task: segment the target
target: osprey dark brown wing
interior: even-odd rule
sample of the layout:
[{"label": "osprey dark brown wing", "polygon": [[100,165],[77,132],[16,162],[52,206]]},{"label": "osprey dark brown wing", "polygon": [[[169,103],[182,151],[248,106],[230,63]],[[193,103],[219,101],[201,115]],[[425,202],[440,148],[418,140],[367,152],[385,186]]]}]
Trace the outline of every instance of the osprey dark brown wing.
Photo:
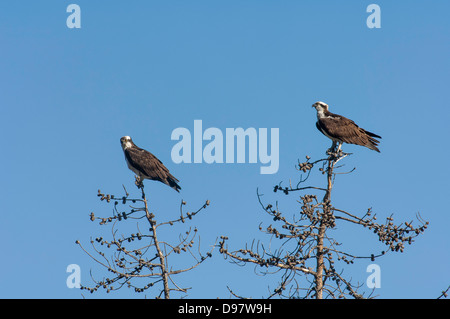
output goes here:
[{"label": "osprey dark brown wing", "polygon": [[318,119],[317,124],[320,131],[331,138],[336,140],[342,143],[343,142],[350,144],[354,144],[364,146],[376,151],[380,152],[376,145],[380,142],[374,138],[381,138],[381,137],[373,133],[367,131],[361,128],[351,120],[342,116],[338,116],[334,114],[331,116]]}]

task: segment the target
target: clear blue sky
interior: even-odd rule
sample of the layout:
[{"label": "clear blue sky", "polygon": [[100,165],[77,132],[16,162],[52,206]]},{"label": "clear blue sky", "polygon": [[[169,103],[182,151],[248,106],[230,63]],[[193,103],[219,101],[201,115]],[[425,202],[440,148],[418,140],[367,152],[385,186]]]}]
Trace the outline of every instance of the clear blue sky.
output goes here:
[{"label": "clear blue sky", "polygon": [[[90,269],[98,277],[106,274],[74,244],[77,239],[86,244],[104,230],[88,220],[90,211],[105,216],[111,212],[110,208],[97,200],[96,189],[120,195],[123,183],[136,196],[133,173],[127,168],[119,142],[120,136],[131,135],[136,143],[157,155],[181,182],[182,192],[178,194],[160,183],[145,182],[154,212],[160,220],[177,218],[180,199],[186,200],[191,211],[209,199],[211,206],[191,223],[199,229],[203,251],[221,235],[229,236],[230,249],[239,249],[256,237],[269,243],[270,238],[257,231],[260,221],[267,225],[273,222],[260,208],[256,196],[256,187],[265,195],[266,202],[278,201],[289,217],[299,209],[296,195],[287,196],[272,193],[272,187],[281,181],[299,178],[294,165],[306,155],[321,158],[331,142],[315,129],[316,113],[310,106],[317,100],[328,102],[331,111],[350,117],[363,127],[382,136],[380,154],[358,146],[344,145],[344,150],[355,153],[345,161],[346,168],[358,167],[353,174],[337,176],[333,197],[335,206],[359,214],[371,207],[381,220],[394,213],[395,222],[412,221],[418,211],[430,224],[428,230],[401,254],[391,253],[375,262],[381,266],[381,288],[374,293],[382,298],[436,298],[450,283],[448,183],[449,134],[450,26],[448,1],[377,1],[381,8],[381,29],[368,29],[366,8],[372,1],[224,1],[73,1],[81,7],[81,29],[68,29],[66,8],[72,1],[4,1],[0,3],[0,134],[2,141],[0,164],[0,240],[2,247],[0,269],[0,298],[81,298],[81,291],[66,287],[66,265],[77,264],[81,267],[82,284],[90,285]],[[259,175],[260,164],[174,164],[171,159],[171,132],[178,127],[192,129],[195,119],[202,119],[204,128],[280,128],[280,169],[273,175]],[[229,296],[227,285],[241,295],[257,298],[266,296],[279,276],[256,276],[251,265],[241,268],[224,260],[216,250],[213,257],[194,271],[178,277],[179,285],[192,287],[189,298],[225,298]],[[351,229],[340,238],[353,251],[363,254],[385,249],[372,234]],[[368,261],[358,261],[344,272],[355,281],[366,282]],[[99,293],[93,297],[145,297],[124,289],[114,294]],[[324,180],[313,178],[316,186]]]}]

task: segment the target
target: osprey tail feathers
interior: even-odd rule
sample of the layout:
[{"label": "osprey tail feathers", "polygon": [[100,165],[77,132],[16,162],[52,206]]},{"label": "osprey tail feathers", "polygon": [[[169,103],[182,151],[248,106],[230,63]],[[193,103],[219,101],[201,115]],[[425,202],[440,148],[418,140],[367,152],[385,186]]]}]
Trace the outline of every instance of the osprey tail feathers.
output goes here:
[{"label": "osprey tail feathers", "polygon": [[367,143],[367,144],[363,146],[365,146],[372,150],[374,150],[380,153],[380,151],[374,143]]},{"label": "osprey tail feathers", "polygon": [[372,150],[374,150],[378,152],[380,152],[380,151],[377,146],[378,146],[379,142],[379,141],[374,138],[370,136],[367,136],[367,142],[363,145],[366,147]]},{"label": "osprey tail feathers", "polygon": [[166,184],[178,192],[181,190],[181,187],[176,183],[179,182],[176,178],[171,175],[170,175],[166,178],[165,182]]},{"label": "osprey tail feathers", "polygon": [[364,130],[365,133],[371,137],[375,138],[379,138],[381,139],[382,137],[378,135],[368,131]]},{"label": "osprey tail feathers", "polygon": [[363,146],[365,146],[372,150],[374,150],[378,152],[380,152],[380,151],[377,146],[378,146],[379,142],[376,138],[380,138],[381,140],[381,136],[378,135],[368,131],[364,130],[364,131],[367,135],[368,142]]}]

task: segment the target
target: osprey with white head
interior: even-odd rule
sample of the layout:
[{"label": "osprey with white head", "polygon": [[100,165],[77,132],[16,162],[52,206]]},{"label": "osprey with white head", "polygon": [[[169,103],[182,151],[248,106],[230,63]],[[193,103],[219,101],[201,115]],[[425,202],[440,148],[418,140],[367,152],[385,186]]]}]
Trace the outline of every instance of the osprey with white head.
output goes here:
[{"label": "osprey with white head", "polygon": [[364,146],[375,151],[380,152],[377,146],[379,142],[376,138],[381,138],[380,136],[365,130],[361,128],[351,120],[343,116],[329,112],[327,103],[319,101],[312,105],[317,111],[317,119],[316,128],[333,141],[332,150],[338,143],[338,147],[337,151],[339,151],[343,143],[354,144]]},{"label": "osprey with white head", "polygon": [[130,136],[123,136],[120,140],[127,164],[129,169],[135,173],[139,182],[141,182],[145,179],[154,180],[159,181],[169,186],[178,192],[181,188],[177,183],[180,181],[174,177],[158,158],[157,158],[151,153],[136,146]]}]

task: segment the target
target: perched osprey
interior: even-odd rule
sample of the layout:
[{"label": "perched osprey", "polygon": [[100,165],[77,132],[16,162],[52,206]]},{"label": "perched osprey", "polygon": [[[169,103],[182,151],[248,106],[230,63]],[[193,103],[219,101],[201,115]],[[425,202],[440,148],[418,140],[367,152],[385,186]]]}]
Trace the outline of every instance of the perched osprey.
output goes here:
[{"label": "perched osprey", "polygon": [[159,181],[169,186],[178,192],[181,188],[177,183],[178,181],[169,171],[158,158],[149,152],[136,146],[130,136],[125,136],[120,139],[128,167],[131,170],[137,175],[138,182],[142,182],[145,179],[147,179]]},{"label": "perched osprey", "polygon": [[328,106],[326,103],[318,101],[312,105],[317,111],[317,116],[318,120],[316,123],[316,128],[333,141],[332,149],[334,149],[337,143],[339,144],[337,151],[340,150],[342,143],[354,144],[364,146],[374,151],[380,152],[376,145],[380,142],[374,138],[381,138],[380,136],[365,130],[359,127],[351,120],[340,115],[334,114],[328,111]]}]

